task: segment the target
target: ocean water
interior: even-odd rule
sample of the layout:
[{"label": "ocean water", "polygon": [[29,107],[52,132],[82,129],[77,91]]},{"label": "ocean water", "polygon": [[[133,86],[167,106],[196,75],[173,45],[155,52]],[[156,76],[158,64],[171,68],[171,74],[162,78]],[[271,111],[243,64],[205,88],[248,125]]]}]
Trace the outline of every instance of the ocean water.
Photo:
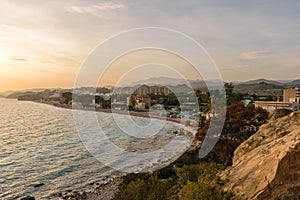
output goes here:
[{"label": "ocean water", "polygon": [[[124,165],[118,160],[120,157],[129,156],[123,152],[135,153],[144,152],[157,152],[153,158],[149,157],[137,166],[136,163],[137,157],[126,157],[126,161],[132,159],[133,166],[125,165],[123,166],[128,168],[136,167],[137,171],[149,168],[155,166],[159,167],[163,162],[167,163],[181,155],[179,153],[188,147],[190,143],[180,136],[173,136],[172,131],[178,128],[177,124],[169,122],[166,123],[160,134],[146,138],[138,139],[132,136],[124,136],[119,126],[114,123],[114,119],[110,113],[97,113],[96,117],[103,126],[108,137],[96,136],[97,135],[88,118],[83,117],[77,127],[81,125],[81,129],[86,131],[78,135],[74,120],[72,110],[54,107],[54,106],[8,99],[0,99],[0,199],[17,199],[29,195],[34,196],[38,199],[59,199],[58,193],[70,190],[81,190],[89,188],[93,183],[104,181],[109,177],[121,174],[112,167]],[[174,140],[174,137],[177,142],[181,142],[181,145],[176,145],[178,152],[171,156],[161,147]],[[149,123],[146,118],[133,117],[134,121],[143,124]],[[120,151],[111,152],[111,146],[117,146],[125,151]],[[34,189],[34,185],[40,183],[46,184]],[[80,111],[82,117],[88,111]],[[109,159],[113,164],[108,167]],[[168,151],[176,151],[173,149],[168,149]],[[107,145],[95,145],[104,143]],[[115,156],[112,160],[112,154]]]}]

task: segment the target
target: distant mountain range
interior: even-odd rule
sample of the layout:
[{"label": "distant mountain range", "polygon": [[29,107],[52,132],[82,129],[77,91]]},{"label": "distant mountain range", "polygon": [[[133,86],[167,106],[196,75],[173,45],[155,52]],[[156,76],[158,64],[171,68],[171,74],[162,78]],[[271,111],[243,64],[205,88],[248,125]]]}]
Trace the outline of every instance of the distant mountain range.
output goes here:
[{"label": "distant mountain range", "polygon": [[294,87],[292,86],[300,87],[300,79],[299,79],[286,83],[286,86],[289,86]]},{"label": "distant mountain range", "polygon": [[289,88],[300,87],[300,79],[299,79],[292,81],[280,81],[264,79],[255,79],[257,80],[252,80],[240,83],[236,83],[234,86],[234,91],[243,93],[254,94],[261,96],[269,96],[267,95],[276,96],[282,96],[283,90],[284,89]]},{"label": "distant mountain range", "polygon": [[258,79],[247,81],[240,84],[254,84],[261,83],[263,82],[268,84],[279,85],[281,86],[283,83],[278,81],[273,80],[269,80],[261,78],[259,79]]},{"label": "distant mountain range", "polygon": [[155,78],[151,78],[134,82],[125,86],[129,87],[127,86],[131,87],[144,84],[149,85],[155,85],[159,84],[161,85],[175,87],[179,85],[187,85],[188,87],[205,89],[209,85],[213,88],[215,88],[221,84],[223,84],[223,82],[222,81],[214,80],[210,80],[206,81],[202,80],[187,80],[179,78],[159,77],[153,77]]},{"label": "distant mountain range", "polygon": [[[282,89],[289,88],[300,87],[300,79],[294,80],[270,80],[261,78],[257,79],[243,82],[233,82],[234,87],[234,91],[237,92],[252,94],[261,95],[270,95],[275,96],[282,95]],[[222,82],[213,80],[203,81],[205,80],[185,80],[180,78],[160,77],[151,78],[139,81],[124,85],[124,87],[136,87],[143,84],[150,85],[158,85],[169,86],[172,90],[186,91],[190,86],[195,89],[199,89],[203,91],[207,91],[207,84],[213,89],[217,87],[218,85],[223,84]],[[32,92],[39,92],[45,90],[41,88],[39,89],[31,89],[15,91],[10,91],[0,92],[0,97],[12,98],[16,98],[20,95]],[[50,90],[64,91],[64,89],[56,88],[55,90],[54,88]]]},{"label": "distant mountain range", "polygon": [[[149,85],[157,85],[157,84],[169,86],[174,86],[179,85],[186,84],[187,81],[183,79],[178,78],[162,77],[154,77],[150,78],[133,82],[125,86],[133,86],[146,84]],[[190,82],[191,82],[191,80],[187,80]]]},{"label": "distant mountain range", "polygon": [[[233,82],[235,92],[239,92],[244,93],[269,96],[267,95],[278,96],[282,96],[282,89],[289,88],[300,87],[300,79],[294,80],[293,81],[289,80],[270,80],[261,78],[259,79],[251,80],[243,82]],[[213,89],[220,84],[220,81],[214,81],[210,80],[206,81],[202,80],[186,80],[174,78],[160,77],[153,78],[147,79],[130,84],[130,86],[135,86],[144,84],[151,85],[159,84],[169,86],[173,88],[179,85],[186,85],[187,81],[194,89],[198,89],[202,90],[207,91],[207,85],[209,84]]]},{"label": "distant mountain range", "polygon": [[299,87],[300,85],[300,79],[294,80],[293,81],[289,80],[270,80],[262,78],[258,79],[257,79],[244,82],[240,83],[238,83],[238,85],[241,84],[255,84],[264,82],[265,83],[270,84],[277,85],[285,87]]},{"label": "distant mountain range", "polygon": [[[234,92],[246,93],[251,94],[249,95],[255,94],[259,96],[282,96],[283,92],[283,90],[285,87],[279,84],[275,84],[264,82],[258,82],[260,83],[252,82],[252,81],[249,83],[244,83],[237,85],[234,86]],[[272,80],[271,82],[273,82]]]},{"label": "distant mountain range", "polygon": [[[32,94],[46,90],[48,88],[35,88],[33,89],[16,90],[3,91],[1,92],[0,90],[0,98],[10,98],[14,99],[21,95],[30,94]],[[61,91],[65,89],[57,88],[53,88],[49,89],[52,90]]]},{"label": "distant mountain range", "polygon": [[[194,87],[194,86],[199,87],[206,87],[206,84],[210,84],[212,85],[220,83],[219,81],[209,80],[206,81],[202,80],[185,80],[180,78],[160,77],[153,77],[155,78],[151,78],[134,82],[130,84],[126,85],[127,86],[133,86],[145,84],[149,85],[162,84],[160,85],[173,86],[180,85],[188,83]],[[290,87],[300,87],[300,79],[294,80],[270,80],[263,78],[258,78],[260,79],[251,80],[243,82],[233,82],[233,85],[257,84],[262,83],[268,83],[266,84],[281,86],[285,88]]]}]

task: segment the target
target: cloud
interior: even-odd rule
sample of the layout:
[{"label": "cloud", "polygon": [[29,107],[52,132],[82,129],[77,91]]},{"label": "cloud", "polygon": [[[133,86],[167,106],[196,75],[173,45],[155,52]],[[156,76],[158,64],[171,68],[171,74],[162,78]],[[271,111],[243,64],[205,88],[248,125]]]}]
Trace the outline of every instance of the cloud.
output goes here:
[{"label": "cloud", "polygon": [[101,16],[101,14],[100,12],[115,10],[119,10],[125,8],[125,6],[123,3],[117,2],[101,2],[103,3],[98,3],[93,5],[85,6],[72,6],[67,9],[69,12],[81,14],[89,14],[97,16]]},{"label": "cloud", "polygon": [[242,53],[242,57],[246,59],[256,59],[266,57],[274,54],[274,52],[270,51],[253,51],[249,52],[246,52]]},{"label": "cloud", "polygon": [[28,61],[28,59],[23,57],[12,56],[8,58],[10,59],[8,60],[17,61]]},{"label": "cloud", "polygon": [[[271,7],[268,2],[263,3],[258,0],[254,3],[249,1],[233,2],[229,1],[223,2],[211,1],[205,2],[193,0],[188,2],[175,0],[170,3],[166,1],[152,1],[96,0],[54,1],[48,4],[36,4],[36,0],[19,1],[1,0],[0,17],[1,21],[0,28],[0,75],[2,71],[6,73],[13,67],[36,67],[28,70],[52,70],[73,76],[87,55],[95,46],[111,36],[132,28],[148,26],[166,27],[185,33],[203,45],[211,55],[217,64],[221,65],[220,70],[227,80],[243,79],[247,80],[262,76],[278,77],[278,79],[286,79],[283,77],[293,77],[299,74],[298,60],[300,49],[300,29],[299,24],[300,12],[298,12],[300,1],[289,4],[276,0]],[[287,66],[290,70],[284,70]]]}]

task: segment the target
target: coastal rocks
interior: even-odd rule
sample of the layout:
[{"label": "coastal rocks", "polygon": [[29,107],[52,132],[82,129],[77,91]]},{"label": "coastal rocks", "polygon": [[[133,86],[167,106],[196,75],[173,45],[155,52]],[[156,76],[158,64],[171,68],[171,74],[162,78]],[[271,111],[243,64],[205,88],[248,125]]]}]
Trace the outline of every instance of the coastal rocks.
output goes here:
[{"label": "coastal rocks", "polygon": [[99,199],[104,200],[108,200],[112,198],[117,190],[118,190],[118,186],[120,185],[122,181],[122,177],[116,177],[108,180],[108,182],[101,184],[96,183],[94,188],[88,190],[77,192],[79,191],[74,191],[74,192],[63,195],[62,198],[64,200],[80,200],[78,199],[92,200]]},{"label": "coastal rocks", "polygon": [[237,199],[300,199],[300,113],[298,112],[276,120],[262,126],[259,131],[249,138],[248,140],[241,144],[235,152],[232,167],[223,172],[221,176],[225,183],[223,189],[234,193]]}]

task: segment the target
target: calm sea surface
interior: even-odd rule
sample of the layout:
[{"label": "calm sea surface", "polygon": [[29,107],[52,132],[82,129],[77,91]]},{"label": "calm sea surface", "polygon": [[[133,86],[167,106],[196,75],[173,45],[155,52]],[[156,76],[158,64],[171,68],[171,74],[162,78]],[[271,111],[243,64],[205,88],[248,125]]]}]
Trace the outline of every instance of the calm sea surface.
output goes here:
[{"label": "calm sea surface", "polygon": [[[100,182],[107,177],[119,174],[114,170],[105,166],[89,153],[83,144],[76,130],[73,117],[71,110],[59,108],[47,105],[30,102],[20,102],[16,100],[4,99],[0,99],[0,199],[16,199],[28,195],[32,195],[39,199],[58,199],[58,192],[65,192],[68,190],[80,190],[90,187],[91,183]],[[122,139],[122,142],[118,142],[119,134],[119,130],[111,123],[112,119],[111,114],[107,113],[97,113],[97,117],[101,119],[107,126],[112,138],[115,138],[115,144],[126,145],[126,140]],[[164,132],[171,132],[176,128],[176,124],[167,122]],[[129,151],[141,150],[130,140],[128,144]],[[172,136],[163,136],[162,144]],[[40,183],[46,184],[34,189],[34,185]],[[154,141],[155,145],[160,142]]]}]

